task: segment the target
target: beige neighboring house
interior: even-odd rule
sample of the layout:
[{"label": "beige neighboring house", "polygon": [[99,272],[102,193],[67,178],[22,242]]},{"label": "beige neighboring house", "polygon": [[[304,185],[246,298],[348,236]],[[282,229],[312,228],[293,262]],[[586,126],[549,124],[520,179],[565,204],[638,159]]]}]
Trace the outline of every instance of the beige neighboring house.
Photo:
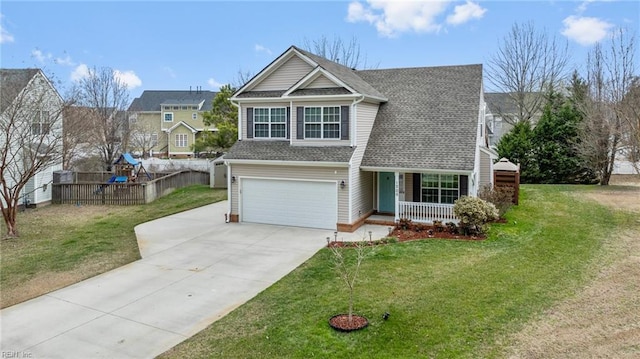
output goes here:
[{"label": "beige neighboring house", "polygon": [[487,145],[482,75],[482,65],[471,65],[370,70],[354,70],[292,46],[284,52],[235,93],[231,99],[239,108],[239,139],[223,158],[227,165],[229,220],[349,231],[354,231],[372,214],[387,214],[392,221],[404,218],[422,222],[455,220],[452,209],[455,200],[464,195],[475,196],[481,186],[492,181],[492,160],[497,156]]},{"label": "beige neighboring house", "polygon": [[207,128],[203,122],[203,112],[211,110],[216,92],[199,90],[184,91],[165,91],[147,90],[143,92],[141,96],[135,99],[129,107],[130,147],[132,153],[145,156],[168,158],[192,158],[196,155],[190,148],[204,131],[215,131],[215,128]]},{"label": "beige neighboring house", "polygon": [[62,169],[62,160],[59,155],[62,149],[62,112],[64,101],[42,70],[29,68],[27,69],[0,69],[0,130],[2,134],[0,138],[0,149],[6,157],[6,166],[2,172],[2,181],[8,189],[15,188],[17,181],[32,164],[24,163],[31,161],[32,156],[43,156],[45,152],[54,156],[50,163],[35,173],[29,178],[19,196],[21,205],[43,205],[51,202],[53,172]]}]

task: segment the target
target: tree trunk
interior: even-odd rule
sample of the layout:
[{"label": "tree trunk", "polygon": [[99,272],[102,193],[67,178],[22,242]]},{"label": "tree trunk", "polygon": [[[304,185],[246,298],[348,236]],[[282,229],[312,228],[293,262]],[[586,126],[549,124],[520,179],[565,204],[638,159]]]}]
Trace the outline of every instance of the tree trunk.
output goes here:
[{"label": "tree trunk", "polygon": [[8,208],[3,209],[3,218],[7,227],[7,232],[5,238],[14,238],[18,237],[17,226],[16,227],[17,206],[12,203],[8,205]]}]

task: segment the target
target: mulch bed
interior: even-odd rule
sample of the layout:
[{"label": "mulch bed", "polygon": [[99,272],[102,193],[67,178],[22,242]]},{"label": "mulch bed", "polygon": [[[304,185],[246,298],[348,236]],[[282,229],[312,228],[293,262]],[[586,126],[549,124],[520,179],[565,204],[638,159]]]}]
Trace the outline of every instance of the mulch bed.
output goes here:
[{"label": "mulch bed", "polygon": [[[368,242],[371,246],[378,245],[384,245],[390,243],[411,241],[415,240],[430,239],[461,240],[474,241],[485,240],[487,235],[465,235],[458,233],[452,233],[446,228],[437,228],[432,225],[426,225],[422,224],[416,229],[404,229],[396,227],[386,238]],[[332,241],[328,243],[328,247],[349,247],[354,245],[354,242]],[[497,223],[505,223],[498,219]]]}]

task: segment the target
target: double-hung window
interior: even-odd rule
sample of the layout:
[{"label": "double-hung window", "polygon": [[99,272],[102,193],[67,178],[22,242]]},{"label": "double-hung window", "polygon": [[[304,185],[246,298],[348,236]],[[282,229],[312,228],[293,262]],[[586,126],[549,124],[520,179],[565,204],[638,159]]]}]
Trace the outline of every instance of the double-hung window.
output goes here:
[{"label": "double-hung window", "polygon": [[277,107],[275,108],[254,108],[254,138],[286,138],[286,107]]},{"label": "double-hung window", "polygon": [[173,120],[173,113],[169,112],[165,112],[164,115],[164,121],[167,122],[172,122]]},{"label": "double-hung window", "polygon": [[341,121],[340,114],[340,106],[332,106],[330,107],[305,107],[304,112],[304,124],[305,138],[310,139],[340,139],[340,125]]},{"label": "double-hung window", "polygon": [[36,136],[45,135],[49,134],[50,130],[50,126],[49,111],[37,111],[34,116],[32,122],[31,130],[32,134]]},{"label": "double-hung window", "polygon": [[451,174],[422,174],[422,181],[421,185],[422,197],[422,202],[435,203],[452,204],[460,197],[459,182],[459,176]]},{"label": "double-hung window", "polygon": [[187,134],[176,134],[175,137],[175,146],[180,148],[187,147]]}]

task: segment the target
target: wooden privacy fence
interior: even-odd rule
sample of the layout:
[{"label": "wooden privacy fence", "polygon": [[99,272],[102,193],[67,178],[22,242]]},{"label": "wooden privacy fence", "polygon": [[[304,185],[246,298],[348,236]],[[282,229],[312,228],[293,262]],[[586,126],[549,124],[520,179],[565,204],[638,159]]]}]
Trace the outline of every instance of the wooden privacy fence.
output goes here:
[{"label": "wooden privacy fence", "polygon": [[209,184],[210,176],[207,172],[188,170],[176,172],[144,183],[115,183],[109,184],[105,182],[79,183],[53,183],[52,188],[52,204],[108,205],[138,205],[152,202],[156,199],[166,195],[176,189],[197,184]]}]

